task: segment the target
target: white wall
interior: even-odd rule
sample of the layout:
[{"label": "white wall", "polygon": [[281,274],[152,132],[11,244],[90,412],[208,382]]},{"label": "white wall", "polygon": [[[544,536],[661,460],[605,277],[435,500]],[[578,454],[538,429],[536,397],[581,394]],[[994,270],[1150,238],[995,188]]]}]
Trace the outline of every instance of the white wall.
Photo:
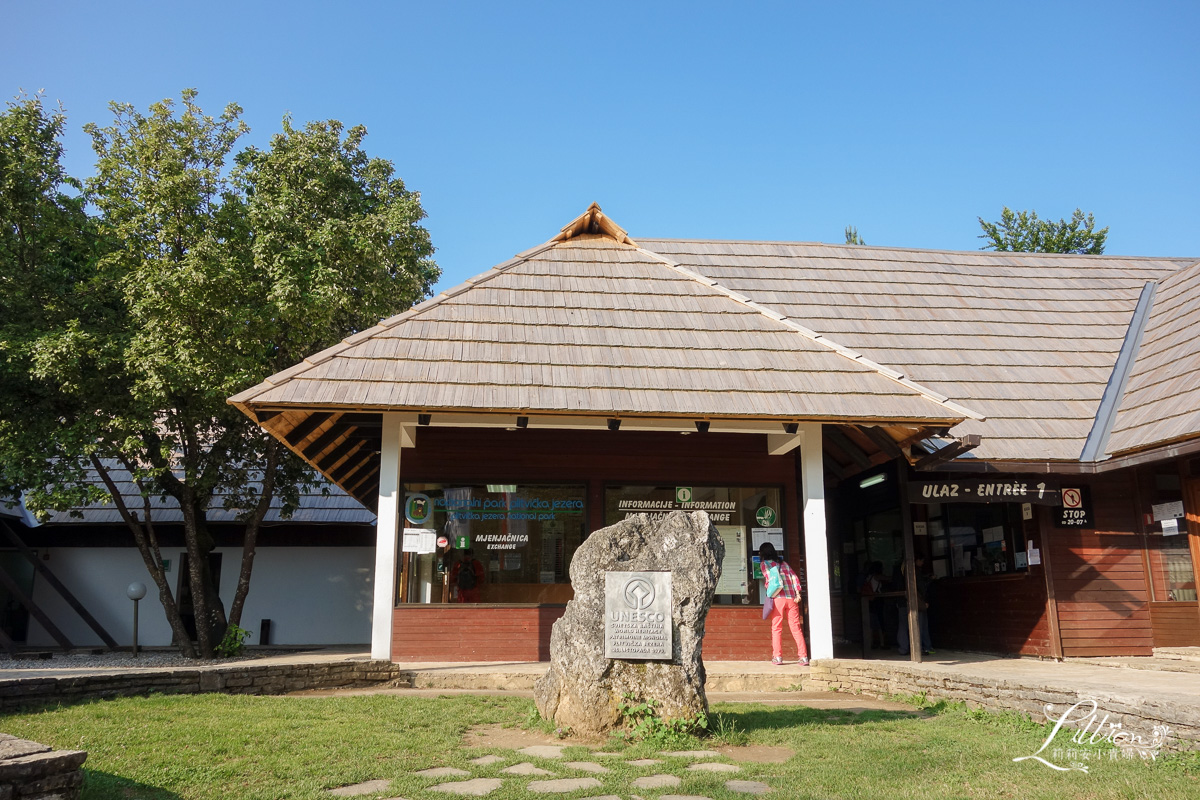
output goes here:
[{"label": "white wall", "polygon": [[[259,547],[241,625],[253,632],[247,643],[258,644],[260,620],[272,619],[271,644],[367,644],[371,636],[373,547]],[[143,582],[149,591],[139,605],[139,645],[165,646],[171,643],[171,634],[156,589],[135,547],[104,548],[60,547],[41,550],[50,557],[44,562],[123,647],[132,643],[132,603],[124,593],[129,582]],[[34,600],[75,646],[97,646],[103,643],[46,581],[35,577]],[[217,548],[222,555],[220,594],[227,609],[233,598],[240,566],[241,548]],[[31,616],[28,645],[55,646],[54,639]],[[171,571],[166,574],[173,592],[178,586],[181,549],[163,549],[163,558],[171,560]]]}]

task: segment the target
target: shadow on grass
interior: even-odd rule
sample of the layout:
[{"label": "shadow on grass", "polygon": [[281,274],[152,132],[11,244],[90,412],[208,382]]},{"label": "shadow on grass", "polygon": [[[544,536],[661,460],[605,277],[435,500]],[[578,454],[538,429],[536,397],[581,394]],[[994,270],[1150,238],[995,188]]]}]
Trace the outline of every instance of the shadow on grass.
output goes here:
[{"label": "shadow on grass", "polygon": [[856,711],[844,709],[817,709],[804,707],[735,709],[722,709],[718,712],[722,718],[734,724],[739,729],[749,732],[756,730],[770,730],[819,725],[853,725],[891,721],[916,721],[928,715],[915,710],[909,711],[874,710]]},{"label": "shadow on grass", "polygon": [[181,800],[181,795],[163,788],[154,786],[101,771],[85,769],[81,800]]}]

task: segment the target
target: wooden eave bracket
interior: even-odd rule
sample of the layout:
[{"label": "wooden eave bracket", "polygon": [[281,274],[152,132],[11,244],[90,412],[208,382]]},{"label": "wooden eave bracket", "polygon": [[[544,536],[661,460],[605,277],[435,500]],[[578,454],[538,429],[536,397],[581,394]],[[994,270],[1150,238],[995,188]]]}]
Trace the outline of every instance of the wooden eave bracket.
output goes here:
[{"label": "wooden eave bracket", "polygon": [[917,460],[913,466],[915,470],[922,471],[931,470],[977,447],[981,444],[982,437],[978,434],[969,434],[958,438],[944,447]]}]

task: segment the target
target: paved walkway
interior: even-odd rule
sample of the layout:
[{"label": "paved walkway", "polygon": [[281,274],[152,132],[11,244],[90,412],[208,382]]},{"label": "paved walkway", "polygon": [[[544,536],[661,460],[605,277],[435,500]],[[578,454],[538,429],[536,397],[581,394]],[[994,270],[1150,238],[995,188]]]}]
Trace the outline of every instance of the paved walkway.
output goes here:
[{"label": "paved walkway", "polygon": [[[416,771],[411,774],[427,782],[426,791],[462,796],[486,796],[506,785],[523,787],[527,793],[552,795],[589,790],[600,790],[604,783],[594,776],[608,774],[618,762],[643,774],[631,780],[628,788],[636,790],[670,790],[680,788],[685,781],[678,773],[688,776],[700,773],[729,775],[723,786],[727,792],[752,797],[771,793],[777,788],[764,781],[735,778],[743,768],[724,759],[721,753],[712,750],[670,751],[659,753],[656,758],[628,760],[618,753],[593,751],[588,761],[566,761],[563,746],[537,745],[509,751],[505,756],[490,754],[470,760],[471,770],[448,767],[438,767]],[[390,792],[391,780],[373,780],[329,790],[329,795],[341,797]],[[708,800],[698,795],[659,794],[660,800]],[[620,800],[614,795],[593,796],[588,800]]]},{"label": "paved walkway", "polygon": [[[1200,720],[1200,650],[1153,658],[1083,659],[1057,662],[943,651],[916,665],[898,656],[875,659],[833,659],[836,663],[858,665],[878,674],[913,670],[951,680],[996,681],[1033,691],[1041,689],[1122,698],[1141,707],[1168,707],[1185,710]],[[708,692],[712,700],[815,704],[838,702],[827,692],[803,692],[810,670],[793,662],[779,667],[764,661],[745,662],[706,662]],[[529,662],[447,663],[414,662],[401,664],[402,676],[389,688],[397,690],[528,693],[547,668],[547,663]],[[23,663],[20,669],[7,668],[11,661],[0,661],[0,680],[23,680],[162,671],[214,669],[213,664],[160,664],[104,666],[104,659],[82,659],[76,665],[71,658],[56,657],[43,662]],[[299,652],[269,652],[244,663],[255,665],[312,664],[370,660],[369,651],[360,647],[331,647]]]}]

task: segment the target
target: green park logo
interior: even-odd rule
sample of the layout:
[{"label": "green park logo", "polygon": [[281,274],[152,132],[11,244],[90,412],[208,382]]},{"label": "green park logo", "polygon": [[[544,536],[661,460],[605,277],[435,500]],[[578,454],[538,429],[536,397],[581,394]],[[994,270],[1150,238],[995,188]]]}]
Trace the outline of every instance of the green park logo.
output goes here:
[{"label": "green park logo", "polygon": [[411,494],[407,496],[405,504],[405,517],[408,522],[417,526],[423,525],[427,521],[431,515],[433,510],[433,504],[428,496],[424,494]]}]

